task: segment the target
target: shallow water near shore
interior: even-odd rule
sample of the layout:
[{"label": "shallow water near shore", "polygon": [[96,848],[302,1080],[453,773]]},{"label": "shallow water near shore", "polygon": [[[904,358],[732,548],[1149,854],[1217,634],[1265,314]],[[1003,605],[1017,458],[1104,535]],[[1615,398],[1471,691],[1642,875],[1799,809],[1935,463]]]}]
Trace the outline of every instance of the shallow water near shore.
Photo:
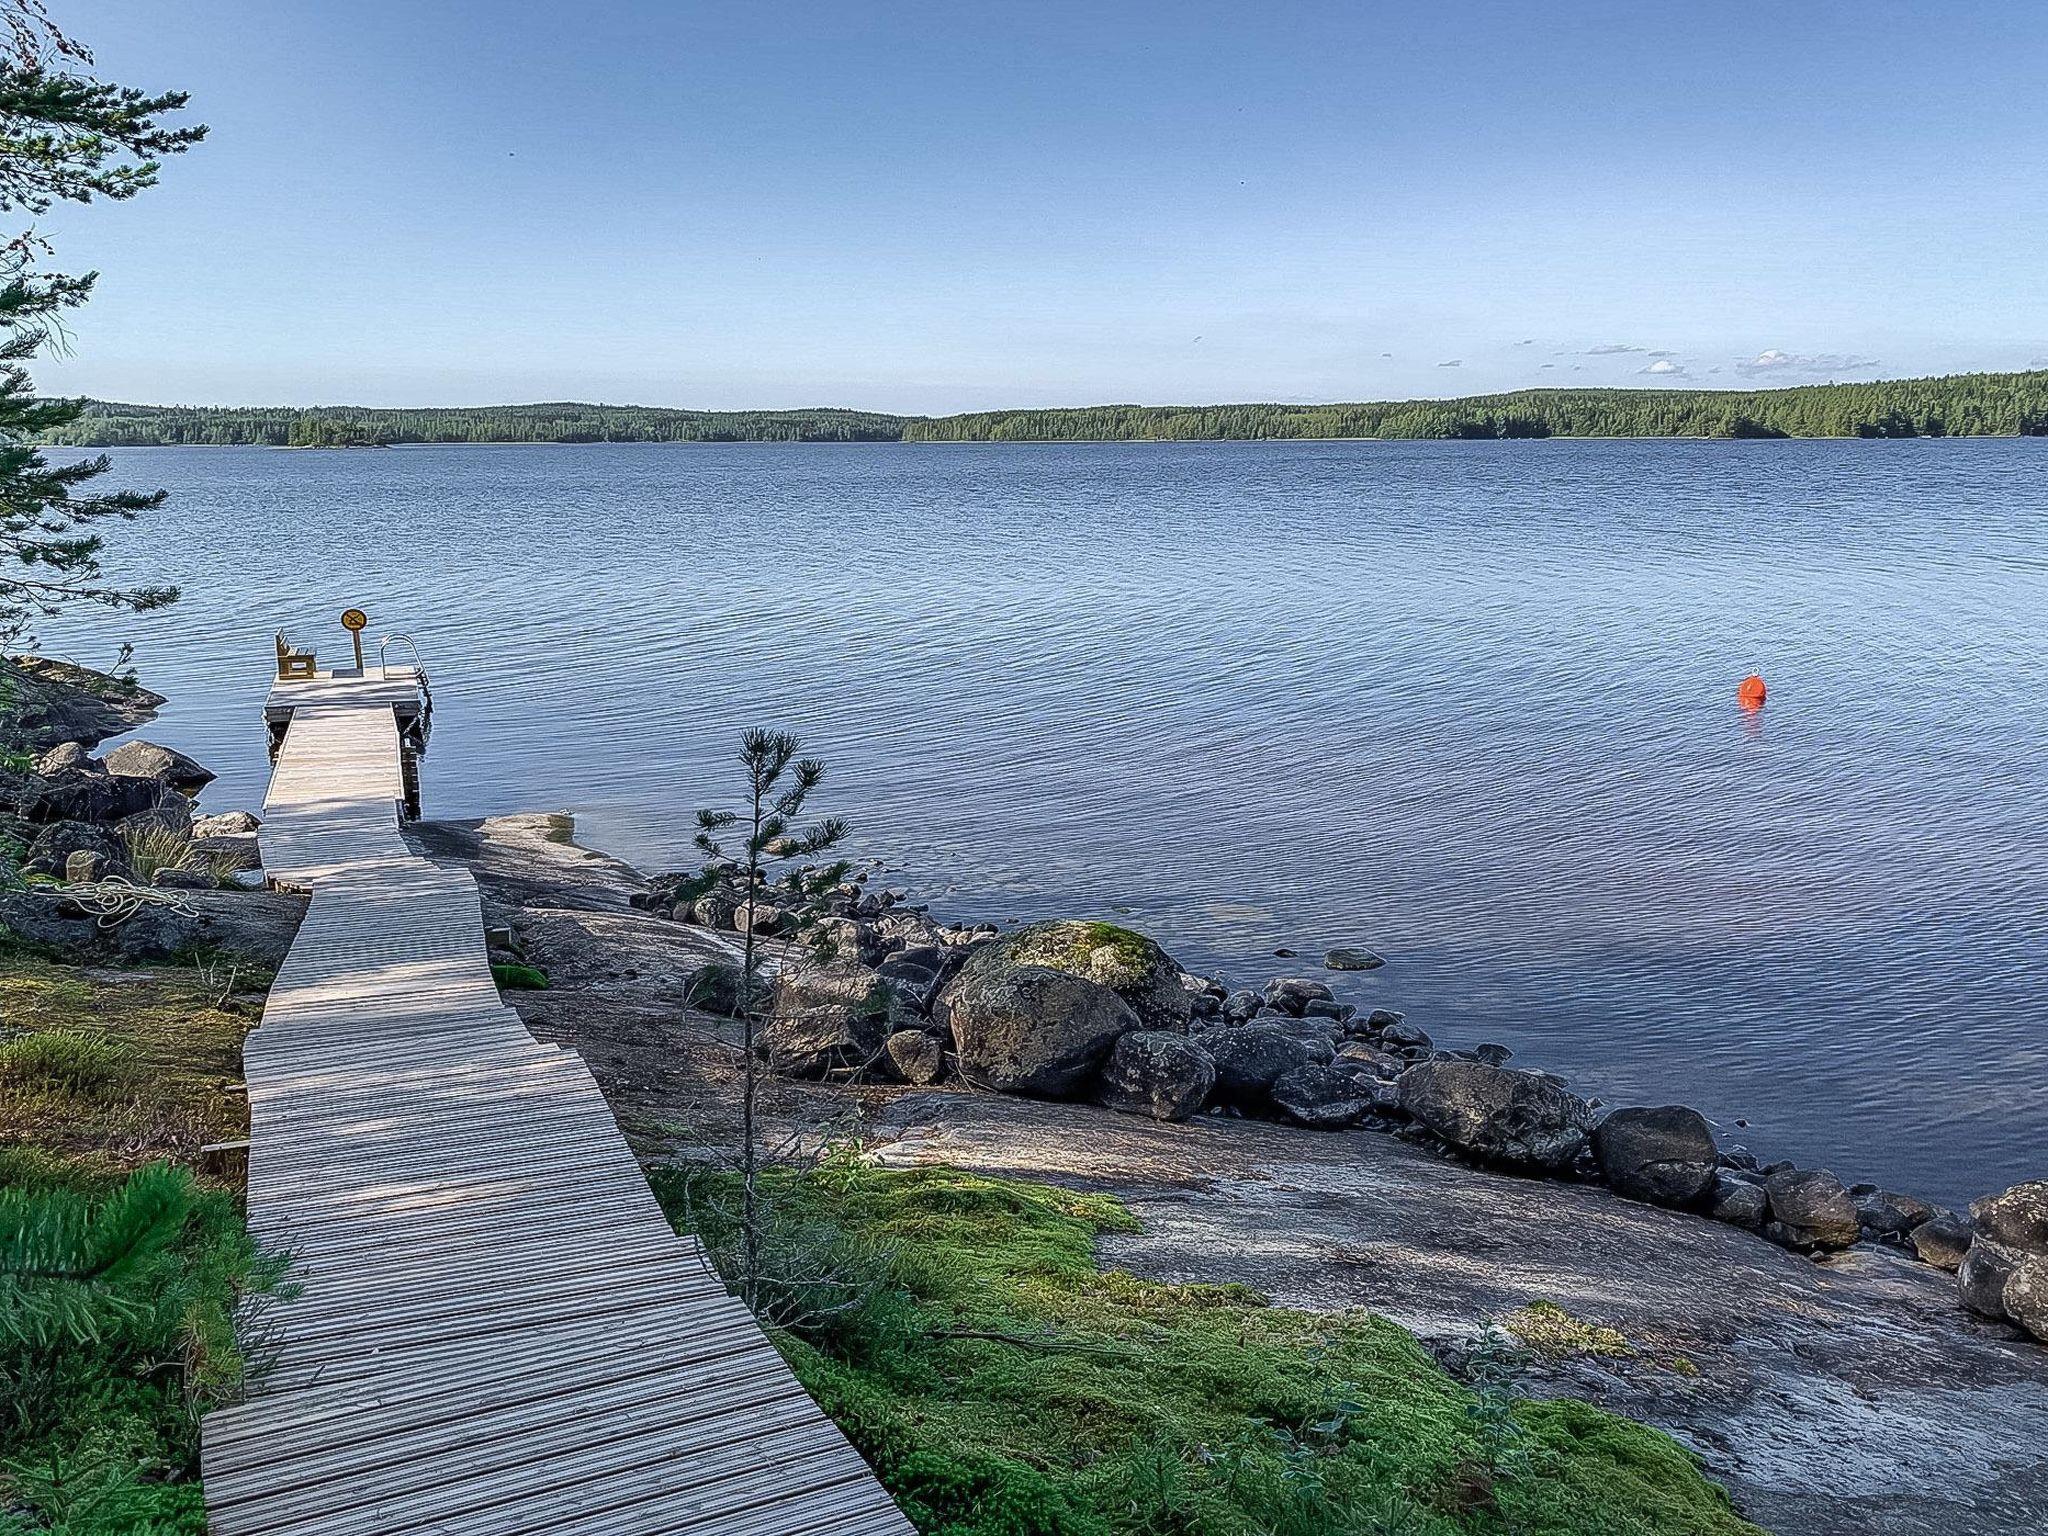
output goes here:
[{"label": "shallow water near shore", "polygon": [[[943,914],[1004,919],[1100,913],[1155,933],[1187,965],[1253,985],[1356,941],[1388,956],[1384,970],[1328,978],[1354,1002],[1402,1009],[1447,1045],[1498,1040],[1610,1103],[1687,1101],[1756,1150],[1953,1201],[2048,1170],[2048,440],[1889,443],[1667,442],[422,447],[387,451],[119,450],[113,478],[172,491],[171,506],[112,534],[116,580],[181,580],[187,598],[165,613],[53,625],[48,648],[96,664],[131,637],[146,681],[173,701],[149,736],[191,751],[221,774],[208,806],[257,805],[266,770],[260,712],[275,628],[344,656],[343,606],[416,639],[435,680],[436,728],[424,775],[430,815],[569,808],[587,841],[654,868],[688,861],[693,808],[732,798],[735,733],[756,722],[797,730],[832,769],[820,799]],[[1758,670],[1772,689],[1759,715],[1736,707],[1735,682]]]}]

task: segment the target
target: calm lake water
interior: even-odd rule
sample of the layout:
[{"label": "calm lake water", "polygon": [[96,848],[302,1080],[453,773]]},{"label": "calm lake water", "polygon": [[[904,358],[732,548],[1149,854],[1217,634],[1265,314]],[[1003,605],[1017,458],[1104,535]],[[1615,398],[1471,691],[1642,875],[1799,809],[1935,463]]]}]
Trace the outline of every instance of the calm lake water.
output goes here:
[{"label": "calm lake water", "polygon": [[[425,782],[431,816],[569,808],[589,841],[651,867],[685,861],[693,808],[729,797],[736,732],[756,722],[797,730],[832,769],[821,799],[943,913],[982,917],[1114,914],[1158,936],[1187,965],[1255,985],[1340,941],[1379,947],[1386,969],[1332,981],[1355,1002],[1399,1008],[1452,1046],[1496,1039],[1611,1102],[1692,1102],[1752,1148],[1953,1200],[2048,1170],[2048,440],[1872,443],[1585,442],[999,446],[503,446],[316,453],[213,448],[117,452],[120,481],[172,490],[172,506],[116,536],[118,576],[183,581],[187,600],[165,614],[67,626],[51,648],[100,662],[123,636],[171,707],[148,735],[188,749],[221,773],[211,807],[258,804],[266,768],[259,708],[278,626],[342,655],[341,607],[416,637],[433,673],[438,716]],[[1759,670],[1772,690],[1760,716],[1736,708],[1735,683]]]}]

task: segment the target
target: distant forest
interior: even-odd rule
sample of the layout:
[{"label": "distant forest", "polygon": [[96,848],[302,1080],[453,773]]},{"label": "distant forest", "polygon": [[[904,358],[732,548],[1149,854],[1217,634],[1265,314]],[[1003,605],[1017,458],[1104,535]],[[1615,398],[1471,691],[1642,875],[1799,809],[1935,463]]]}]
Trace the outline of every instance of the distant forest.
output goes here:
[{"label": "distant forest", "polygon": [[1742,391],[1647,389],[1545,389],[1443,400],[1321,405],[1111,406],[973,413],[929,419],[836,409],[722,412],[569,403],[444,409],[176,407],[87,402],[83,416],[48,437],[53,443],[90,447],[193,445],[335,447],[478,442],[764,442],[1196,440],[1353,438],[1468,439],[1571,437],[1846,438],[2048,435],[2048,370]]}]

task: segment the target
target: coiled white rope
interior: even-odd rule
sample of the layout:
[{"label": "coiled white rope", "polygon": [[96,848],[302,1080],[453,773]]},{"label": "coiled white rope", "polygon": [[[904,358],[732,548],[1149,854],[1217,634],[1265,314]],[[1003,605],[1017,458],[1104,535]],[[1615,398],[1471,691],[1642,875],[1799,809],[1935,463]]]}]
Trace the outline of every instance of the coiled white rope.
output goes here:
[{"label": "coiled white rope", "polygon": [[122,876],[111,876],[95,882],[63,886],[63,896],[96,920],[96,926],[102,930],[111,930],[127,920],[146,905],[159,905],[179,916],[196,918],[200,915],[177,890],[140,886]]}]

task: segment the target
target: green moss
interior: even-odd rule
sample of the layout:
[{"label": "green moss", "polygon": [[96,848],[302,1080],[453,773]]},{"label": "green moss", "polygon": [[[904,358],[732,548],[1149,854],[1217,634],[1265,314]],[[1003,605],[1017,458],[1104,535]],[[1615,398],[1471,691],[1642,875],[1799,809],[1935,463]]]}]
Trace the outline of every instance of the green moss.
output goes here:
[{"label": "green moss", "polygon": [[[1512,1467],[1485,1429],[1474,1393],[1444,1373],[1406,1331],[1369,1313],[1314,1314],[1273,1307],[1244,1286],[1163,1285],[1097,1266],[1096,1237],[1133,1226],[1129,1212],[1103,1196],[940,1169],[882,1171],[849,1160],[806,1175],[771,1175],[767,1197],[776,1227],[834,1232],[848,1263],[884,1266],[886,1284],[845,1278],[866,1303],[812,1318],[783,1344],[799,1376],[875,1466],[925,1536],[1240,1536],[1356,1532],[1449,1536],[1513,1529],[1529,1536],[1755,1536],[1684,1450],[1663,1434],[1578,1403],[1515,1403]],[[664,1204],[720,1252],[730,1247],[716,1176],[656,1173]]]},{"label": "green moss", "polygon": [[1136,985],[1147,979],[1160,953],[1150,940],[1131,930],[1103,921],[1061,921],[1037,925],[1020,931],[1011,941],[1009,955],[1017,964],[1042,966],[1075,974],[1112,988]]},{"label": "green moss", "polygon": [[493,979],[501,990],[543,990],[548,988],[549,982],[545,973],[536,967],[516,962],[493,962],[490,967]]},{"label": "green moss", "polygon": [[1635,1348],[1619,1330],[1579,1319],[1550,1301],[1537,1300],[1502,1320],[1506,1329],[1531,1350],[1553,1359],[1577,1356],[1626,1356],[1636,1354]]}]

